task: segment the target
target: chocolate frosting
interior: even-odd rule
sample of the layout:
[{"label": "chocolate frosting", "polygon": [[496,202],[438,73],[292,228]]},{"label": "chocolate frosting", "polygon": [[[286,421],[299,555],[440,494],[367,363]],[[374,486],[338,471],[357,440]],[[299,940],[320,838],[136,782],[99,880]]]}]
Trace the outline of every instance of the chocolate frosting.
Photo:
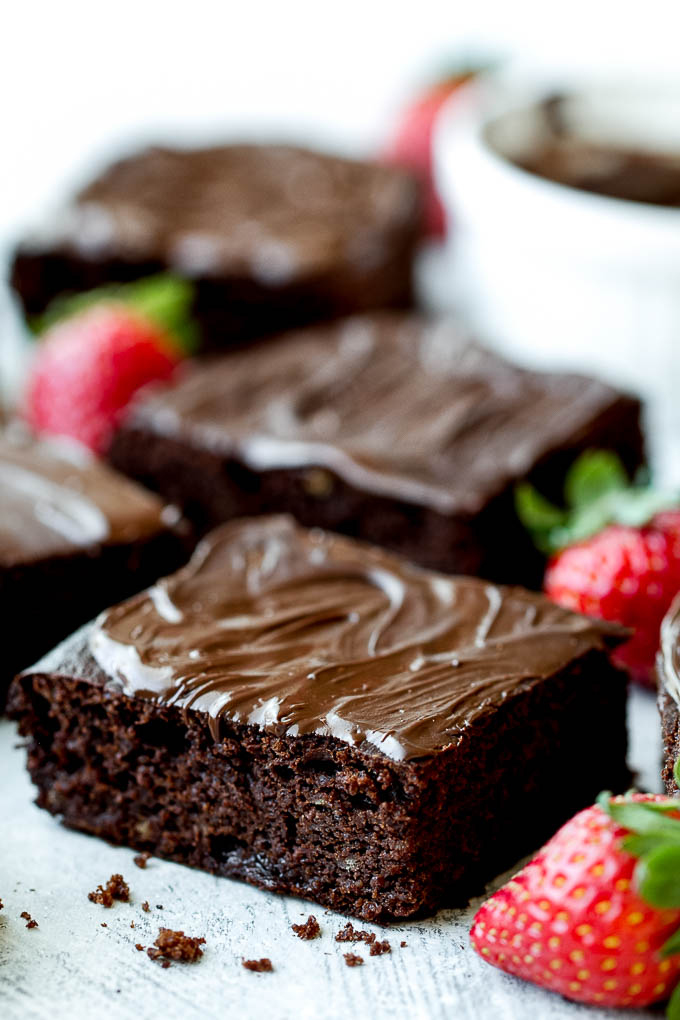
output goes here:
[{"label": "chocolate frosting", "polygon": [[419,208],[416,182],[404,171],[281,145],[230,145],[192,150],[151,147],[114,164],[79,194],[60,222],[52,225],[53,237],[33,240],[33,246],[57,243],[89,255],[162,263],[190,276],[205,277],[231,275],[254,279],[262,285],[274,287],[319,276],[341,264],[370,269],[391,259],[391,230],[403,230],[404,223],[415,222]]},{"label": "chocolate frosting", "polygon": [[588,652],[614,644],[619,629],[567,612],[542,596],[465,577],[452,578],[417,568],[379,549],[321,531],[302,529],[286,516],[234,521],[215,530],[200,544],[188,566],[139,595],[101,614],[89,635],[90,651],[111,685],[130,695],[205,713],[217,739],[222,718],[294,735],[320,733],[357,745],[365,741],[394,760],[429,756],[454,743],[474,719],[525,687],[560,670]]},{"label": "chocolate frosting", "polygon": [[93,458],[85,449],[69,442],[32,440],[20,431],[8,430],[0,435],[0,565],[7,567],[106,543],[128,543],[147,537],[165,528],[162,502]]},{"label": "chocolate frosting", "polygon": [[454,322],[431,322],[415,315],[383,311],[293,333],[274,344],[198,364],[176,388],[155,395],[138,405],[131,420],[134,425],[239,459],[254,470],[322,466],[357,488],[432,508],[446,514],[479,512],[492,497],[528,473],[549,451],[587,436],[595,419],[611,408],[621,395],[598,381],[572,375],[529,372],[512,365],[471,341]]},{"label": "chocolate frosting", "polygon": [[549,140],[536,152],[517,160],[518,164],[530,172],[558,183],[608,197],[667,207],[680,207],[680,156],[634,149],[599,143],[569,135]]},{"label": "chocolate frosting", "polygon": [[680,708],[680,595],[678,595],[664,618],[661,629],[661,643],[659,657],[659,679],[676,703]]}]

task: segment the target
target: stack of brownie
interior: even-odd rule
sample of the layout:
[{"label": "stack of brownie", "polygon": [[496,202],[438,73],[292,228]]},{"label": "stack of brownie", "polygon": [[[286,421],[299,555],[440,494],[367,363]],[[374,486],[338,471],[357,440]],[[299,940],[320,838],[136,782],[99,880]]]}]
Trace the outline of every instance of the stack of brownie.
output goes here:
[{"label": "stack of brownie", "polygon": [[[110,468],[39,444],[7,439],[0,447],[0,554],[0,590],[16,639],[6,671],[28,666],[13,682],[7,708],[26,740],[39,803],[77,829],[271,890],[294,893],[373,921],[405,918],[465,899],[603,789],[626,787],[625,678],[608,661],[623,632],[574,614],[517,585],[538,586],[543,565],[513,513],[514,487],[526,479],[557,496],[567,465],[589,446],[615,449],[631,472],[645,460],[637,400],[592,379],[522,370],[479,346],[458,327],[408,310],[419,213],[416,185],[402,172],[284,147],[229,146],[191,152],[154,148],[115,165],[79,194],[49,237],[24,243],[14,262],[13,283],[28,313],[40,312],[54,295],[172,268],[196,280],[196,310],[209,348],[232,348],[274,332],[271,341],[199,358],[174,388],[139,398],[114,439]],[[184,547],[164,508],[170,504],[201,539],[189,563],[177,571]],[[28,664],[78,625],[78,629],[32,667]]]}]

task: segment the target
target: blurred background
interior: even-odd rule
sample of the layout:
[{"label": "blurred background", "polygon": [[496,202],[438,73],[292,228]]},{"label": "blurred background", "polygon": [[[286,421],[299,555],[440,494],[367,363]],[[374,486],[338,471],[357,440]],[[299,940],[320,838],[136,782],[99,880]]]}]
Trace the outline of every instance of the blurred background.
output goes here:
[{"label": "blurred background", "polygon": [[[421,88],[464,62],[489,62],[503,69],[512,93],[514,77],[530,83],[607,81],[635,91],[637,82],[650,82],[668,94],[680,94],[678,47],[680,8],[671,0],[651,0],[645,4],[579,0],[565,7],[532,0],[511,3],[482,0],[469,4],[421,0],[419,4],[349,0],[340,6],[299,0],[288,2],[215,3],[199,0],[183,5],[125,0],[105,9],[75,0],[55,5],[27,1],[5,12],[1,66],[4,142],[0,164],[0,254],[5,265],[14,239],[92,170],[118,152],[150,140],[172,141],[238,138],[289,139],[363,156],[380,152],[402,110]],[[660,240],[655,265],[664,277],[663,289],[654,284],[652,300],[630,303],[631,278],[639,266],[607,267],[605,276],[616,275],[603,312],[602,291],[590,310],[583,288],[564,291],[554,286],[592,246],[591,230],[571,231],[572,264],[563,271],[552,260],[541,278],[535,261],[521,261],[522,223],[533,222],[532,209],[521,207],[518,223],[507,222],[494,186],[468,168],[457,185],[454,140],[445,140],[440,171],[452,179],[447,201],[461,206],[447,246],[429,244],[421,261],[420,286],[429,306],[459,309],[490,341],[528,362],[573,363],[629,385],[637,381],[650,402],[659,442],[655,454],[663,474],[680,478],[680,461],[669,438],[680,423],[675,407],[676,361],[670,357],[668,337],[680,328],[680,301],[669,306],[668,290],[680,292],[680,270],[665,271],[674,254]],[[477,220],[485,211],[513,245],[504,247],[486,222],[480,234]],[[640,357],[640,336],[662,333],[662,340]],[[635,231],[615,246],[617,250],[646,247]],[[6,338],[13,329],[7,289],[2,294]],[[666,127],[680,150],[680,121],[672,118]],[[496,85],[491,103],[506,95],[506,85]],[[534,237],[533,256],[540,254],[546,238]],[[511,304],[519,292],[529,317]],[[602,264],[587,271],[596,280]]]},{"label": "blurred background", "polygon": [[67,0],[55,5],[29,0],[5,10],[1,63],[4,146],[0,170],[0,224],[3,234],[25,222],[41,203],[55,196],[92,155],[108,150],[118,142],[182,129],[243,135],[264,132],[309,139],[356,151],[371,151],[386,134],[391,119],[418,86],[466,55],[511,60],[527,68],[680,77],[678,50],[680,8],[671,0],[651,0],[643,5],[622,0],[575,0],[567,8],[534,0],[476,0],[472,4],[422,0],[416,4],[385,0],[347,0],[341,6],[303,0],[253,0],[249,4],[195,0],[189,4],[123,0],[103,11],[82,0]]}]

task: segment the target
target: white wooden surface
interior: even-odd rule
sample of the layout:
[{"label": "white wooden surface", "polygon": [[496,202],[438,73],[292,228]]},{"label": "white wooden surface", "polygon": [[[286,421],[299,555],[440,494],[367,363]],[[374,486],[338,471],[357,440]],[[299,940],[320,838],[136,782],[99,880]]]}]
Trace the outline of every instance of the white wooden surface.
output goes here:
[{"label": "white wooden surface", "polygon": [[[347,919],[305,902],[281,897],[153,859],[143,871],[133,865],[133,853],[69,831],[35,805],[13,725],[0,721],[0,896],[5,906],[0,915],[0,1020],[17,1020],[106,1017],[110,1020],[188,1020],[226,1016],[286,1020],[362,1018],[404,1020],[451,1018],[458,1020],[569,1020],[584,1017],[622,1019],[623,1013],[587,1009],[508,977],[482,963],[469,947],[467,933],[477,900],[466,910],[442,912],[432,919],[383,929],[363,924],[391,941],[393,954],[370,958],[365,947],[335,943],[334,936]],[[658,789],[659,727],[652,695],[635,692],[631,702],[632,737],[631,762],[641,772],[640,788]],[[150,946],[160,925],[206,937],[205,956],[195,965],[174,965],[165,971],[134,948],[135,942]],[[130,884],[133,902],[106,909],[87,901],[87,892],[119,871]],[[309,943],[298,940],[289,926],[303,920],[313,911],[322,926],[322,937]],[[240,959],[270,956],[275,970],[267,975],[244,970]],[[363,967],[346,968],[342,954],[351,949],[366,958]],[[28,931],[19,915],[26,909],[40,924]],[[142,901],[151,903],[151,913],[142,912]],[[632,1018],[650,1014],[625,1013]]]}]

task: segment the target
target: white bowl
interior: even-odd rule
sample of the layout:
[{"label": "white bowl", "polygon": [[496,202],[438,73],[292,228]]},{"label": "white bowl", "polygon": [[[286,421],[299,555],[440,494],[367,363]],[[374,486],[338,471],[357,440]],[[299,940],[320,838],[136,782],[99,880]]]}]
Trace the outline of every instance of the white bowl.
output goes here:
[{"label": "white bowl", "polygon": [[[667,480],[680,481],[680,210],[600,196],[552,182],[523,170],[510,161],[513,150],[529,144],[538,129],[535,112],[543,99],[555,92],[555,87],[510,85],[499,78],[469,86],[466,94],[452,99],[442,113],[435,136],[435,162],[438,186],[451,223],[452,293],[471,323],[496,346],[532,365],[568,367],[597,374],[642,395],[648,403],[652,453],[657,471]],[[584,92],[577,107],[586,132],[620,142],[668,149],[680,146],[680,94],[598,87]]]}]

